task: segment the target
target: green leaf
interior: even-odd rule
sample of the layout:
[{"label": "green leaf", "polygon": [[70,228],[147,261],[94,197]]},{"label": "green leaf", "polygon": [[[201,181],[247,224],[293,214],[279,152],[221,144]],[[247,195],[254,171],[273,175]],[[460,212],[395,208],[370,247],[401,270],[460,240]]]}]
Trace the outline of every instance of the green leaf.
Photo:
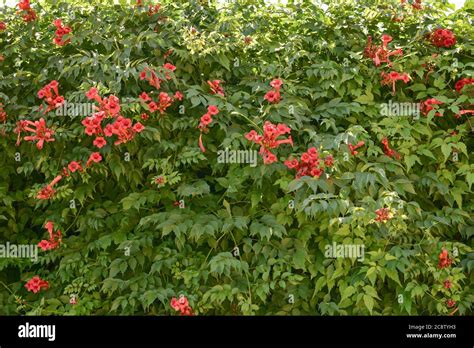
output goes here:
[{"label": "green leaf", "polygon": [[307,255],[305,250],[303,249],[298,249],[293,256],[293,263],[296,269],[305,269],[305,263],[306,255]]},{"label": "green leaf", "polygon": [[374,301],[372,297],[366,294],[364,294],[363,297],[364,302],[367,309],[369,310],[370,314],[372,314],[373,309],[374,305]]},{"label": "green leaf", "polygon": [[366,274],[366,276],[372,284],[373,285],[375,284],[376,276],[377,278],[376,271],[376,267],[374,266],[369,268]]},{"label": "green leaf", "polygon": [[444,156],[444,162],[450,157],[452,149],[451,144],[444,144],[441,146],[441,150]]},{"label": "green leaf", "polygon": [[345,299],[346,299],[353,295],[356,291],[356,290],[353,286],[349,286],[344,289],[344,290],[341,294],[341,302]]},{"label": "green leaf", "polygon": [[374,97],[372,93],[369,94],[365,95],[362,95],[355,99],[354,101],[362,104],[368,104],[374,101]]},{"label": "green leaf", "polygon": [[232,216],[230,205],[227,201],[227,200],[224,199],[223,202],[223,204],[226,209],[226,210],[230,217]]},{"label": "green leaf", "polygon": [[410,170],[417,161],[420,165],[421,163],[420,159],[418,156],[414,155],[409,155],[404,157],[405,163],[407,167],[407,171],[411,171]]},{"label": "green leaf", "polygon": [[217,56],[217,59],[220,64],[228,70],[230,70],[230,61],[223,53],[219,53]]}]

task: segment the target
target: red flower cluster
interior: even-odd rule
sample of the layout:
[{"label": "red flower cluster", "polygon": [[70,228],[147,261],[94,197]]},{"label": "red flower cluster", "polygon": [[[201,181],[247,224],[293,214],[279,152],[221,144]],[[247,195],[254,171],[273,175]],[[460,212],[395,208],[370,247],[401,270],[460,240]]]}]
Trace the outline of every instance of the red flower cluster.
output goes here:
[{"label": "red flower cluster", "polygon": [[328,155],[325,159],[324,162],[327,167],[332,167],[334,164],[334,159],[332,155]]},{"label": "red flower cluster", "polygon": [[95,113],[93,116],[87,117],[81,122],[85,127],[85,133],[89,136],[102,134],[101,122],[103,118],[105,113],[101,112],[99,113]]},{"label": "red flower cluster", "polygon": [[377,216],[375,220],[375,221],[385,223],[391,219],[393,217],[389,208],[381,208],[375,211],[375,212]]},{"label": "red flower cluster", "polygon": [[30,141],[34,142],[37,141],[36,146],[40,151],[43,148],[44,142],[52,142],[56,140],[53,137],[55,132],[51,129],[46,127],[46,121],[42,118],[37,121],[21,120],[17,122],[17,126],[14,131],[14,132],[18,134],[17,147],[20,143],[21,139],[21,131],[27,131],[33,134],[24,137],[24,141]]},{"label": "red flower cluster", "polygon": [[358,151],[355,151],[359,148],[365,145],[365,142],[363,141],[359,141],[356,145],[348,144],[349,150],[350,150],[352,155],[354,155],[354,156],[358,154]]},{"label": "red flower cluster", "polygon": [[221,81],[219,80],[215,80],[211,81],[207,81],[208,84],[211,90],[211,94],[215,94],[219,95],[224,96],[224,93],[223,89],[220,84],[221,84]]},{"label": "red flower cluster", "polygon": [[[160,89],[162,80],[158,77],[155,71],[147,67],[145,67],[143,71],[139,74],[140,80],[147,80],[151,86],[157,88],[155,89]],[[167,63],[163,65],[164,66],[160,69],[160,73],[164,71],[166,80],[170,80],[172,78],[170,74],[169,75],[169,71],[173,72],[176,70],[176,66],[175,66],[170,63]]]},{"label": "red flower cluster", "polygon": [[161,79],[156,75],[155,71],[149,68],[145,67],[143,71],[139,74],[140,80],[147,80],[151,86],[157,88],[155,89],[160,89],[161,85]]},{"label": "red flower cluster", "polygon": [[394,158],[395,157],[398,161],[400,158],[400,154],[396,151],[390,148],[389,142],[387,138],[385,136],[381,141],[381,142],[384,146],[384,153],[388,156],[392,158]]},{"label": "red flower cluster", "polygon": [[182,94],[177,91],[174,97],[170,96],[167,92],[160,92],[158,102],[153,101],[151,97],[145,92],[141,92],[143,93],[138,97],[145,102],[148,102],[148,107],[150,112],[154,112],[159,111],[161,115],[165,113],[167,108],[171,106],[175,99],[182,100]]},{"label": "red flower cluster", "polygon": [[[80,161],[71,161],[67,167],[62,168],[62,174],[55,177],[53,181],[49,184],[44,187],[39,191],[37,195],[37,199],[41,199],[45,200],[53,197],[55,193],[53,186],[57,183],[64,177],[69,177],[70,173],[74,173],[77,171],[84,171]],[[86,164],[87,168],[91,162],[100,162],[102,159],[101,155],[97,152],[91,154]],[[52,233],[52,223],[49,221],[46,227],[50,233],[50,242],[53,243],[54,241]],[[43,245],[47,247],[47,241],[42,241]],[[58,237],[60,242],[60,234],[56,237]],[[49,227],[49,223],[51,223],[51,227]]]},{"label": "red flower cluster", "polygon": [[452,287],[452,283],[448,280],[445,280],[443,283],[444,288],[446,289],[450,289]]},{"label": "red flower cluster", "polygon": [[104,116],[111,117],[116,117],[120,112],[121,107],[120,106],[120,99],[113,95],[109,95],[111,96],[102,99],[98,93],[97,88],[91,87],[87,93],[86,91],[86,96],[89,100],[93,100],[97,101],[100,105],[96,108],[99,112],[93,115],[103,118]]},{"label": "red flower cluster", "polygon": [[386,73],[382,71],[381,74],[382,81],[381,82],[382,85],[392,85],[392,92],[394,96],[396,92],[396,81],[401,80],[406,84],[410,81],[410,78],[406,72],[405,74],[405,72],[401,74],[395,71],[392,71],[388,73]]},{"label": "red flower cluster", "polygon": [[441,269],[446,268],[450,266],[452,264],[453,260],[449,258],[449,255],[447,250],[446,249],[442,249],[441,254],[440,252],[439,257],[438,268]]},{"label": "red flower cluster", "polygon": [[159,4],[155,5],[149,5],[149,9],[148,13],[150,17],[151,16],[154,14],[158,13],[160,9],[161,5]]},{"label": "red flower cluster", "polygon": [[83,169],[80,163],[75,161],[73,161],[69,163],[68,168],[72,173],[76,172],[77,170],[82,171]]},{"label": "red flower cluster", "polygon": [[283,84],[282,80],[278,79],[275,79],[270,82],[270,84],[273,88],[273,90],[267,92],[264,97],[268,102],[273,103],[275,104],[280,102],[281,98],[280,89]]},{"label": "red flower cluster", "polygon": [[367,46],[364,51],[364,56],[372,59],[375,65],[378,66],[382,63],[388,63],[389,66],[391,66],[390,57],[396,55],[402,56],[403,54],[402,49],[398,49],[393,51],[389,51],[387,47],[388,43],[392,41],[392,37],[388,35],[382,35],[382,46],[372,45],[372,36],[368,36]]},{"label": "red flower cluster", "polygon": [[92,162],[98,163],[99,162],[102,160],[102,157],[99,152],[95,152],[91,154],[87,162],[86,163],[86,167],[89,167]]},{"label": "red flower cluster", "polygon": [[414,9],[421,10],[422,8],[421,1],[423,0],[415,0],[413,4],[412,2],[412,6]]},{"label": "red flower cluster", "polygon": [[[422,0],[413,0],[415,1],[411,3],[411,4],[413,8],[413,9],[420,10],[422,9],[422,5],[421,4]],[[401,4],[404,6],[406,2],[406,0],[401,0]]]},{"label": "red flower cluster", "polygon": [[[93,143],[96,147],[101,148],[107,144],[106,139],[102,136],[110,137],[115,135],[119,138],[113,143],[117,145],[128,142],[134,138],[135,134],[143,131],[145,127],[139,122],[137,122],[132,126],[132,120],[119,115],[120,111],[120,100],[116,96],[112,95],[107,98],[101,98],[98,94],[96,88],[91,88],[86,94],[89,100],[94,99],[100,103],[99,111],[83,120],[82,123],[85,127],[85,133],[89,136],[97,136]],[[106,117],[111,118],[116,118],[114,122],[107,124],[103,129],[102,122]]]},{"label": "red flower cluster", "polygon": [[102,137],[95,137],[97,138],[93,141],[93,145],[100,149],[101,148],[107,144],[106,140]]},{"label": "red flower cluster", "polygon": [[214,105],[210,105],[209,104],[207,113],[202,116],[199,123],[198,127],[200,130],[199,142],[199,146],[201,151],[204,152],[206,151],[204,145],[203,147],[202,138],[202,133],[205,132],[207,133],[208,129],[208,125],[213,121],[212,117],[213,115],[217,115],[219,113],[219,109]]},{"label": "red flower cluster", "polygon": [[474,78],[464,78],[456,82],[455,87],[456,91],[459,92],[463,89],[465,85],[467,85],[474,84]]},{"label": "red flower cluster", "polygon": [[0,103],[0,123],[6,123],[6,120],[7,116],[5,109],[4,111],[3,105],[4,104]]},{"label": "red flower cluster", "polygon": [[436,46],[437,47],[445,47],[447,48],[452,46],[456,44],[456,38],[454,34],[450,30],[444,29],[436,29],[436,30],[429,34],[429,38],[432,44]]},{"label": "red flower cluster", "polygon": [[14,133],[18,135],[17,136],[16,146],[19,146],[21,142],[21,132],[25,131],[25,129],[28,125],[27,120],[18,120],[16,124],[16,128],[14,129]]},{"label": "red flower cluster", "polygon": [[29,280],[25,285],[25,288],[29,291],[36,293],[40,291],[41,291],[41,289],[47,290],[49,288],[49,284],[47,281],[43,280],[38,276],[35,276]]},{"label": "red flower cluster", "polygon": [[[299,161],[295,159],[285,161],[284,164],[290,169],[296,169],[296,179],[300,178],[304,176],[311,176],[317,178],[321,176],[324,171],[323,166],[319,166],[320,162],[319,155],[315,147],[310,147],[308,151],[302,154]],[[324,164],[329,167],[333,165],[333,159],[331,154],[324,160]]]},{"label": "red flower cluster", "polygon": [[[58,83],[55,79],[38,91],[37,95],[39,99],[45,99],[49,107],[42,113],[44,114],[61,106],[64,102],[64,96],[59,95],[58,88]],[[42,109],[42,106],[39,108]]]},{"label": "red flower cluster", "polygon": [[[103,134],[103,132],[101,126],[101,122],[103,117],[103,113],[97,113],[90,117],[88,117],[82,121],[82,124],[86,127],[85,129],[85,133],[89,136],[95,135],[99,135]],[[102,136],[95,139],[99,139],[99,138],[103,140]]]},{"label": "red flower cluster", "polygon": [[206,127],[213,121],[212,118],[213,115],[217,115],[219,112],[217,106],[213,105],[209,105],[208,108],[208,112],[201,117],[199,126],[198,127],[199,129],[203,129]]},{"label": "red flower cluster", "polygon": [[184,97],[184,96],[180,91],[176,91],[174,95],[174,98],[180,101],[182,101]]},{"label": "red flower cluster", "polygon": [[0,31],[6,30],[7,26],[5,22],[1,21],[0,24]]},{"label": "red flower cluster", "polygon": [[166,177],[161,175],[157,177],[156,177],[154,181],[157,185],[164,185],[166,182]]},{"label": "red flower cluster", "polygon": [[47,230],[49,234],[49,240],[40,240],[42,241],[38,243],[38,246],[44,251],[51,250],[59,247],[60,243],[62,239],[62,235],[60,230],[57,230],[55,234],[53,231],[54,225],[52,221],[48,221],[45,225],[45,227]]},{"label": "red flower cluster", "polygon": [[183,316],[193,316],[192,309],[189,305],[188,299],[184,296],[180,296],[179,300],[174,297],[171,299],[171,303],[170,304],[173,309],[177,311],[180,311],[180,315]]},{"label": "red flower cluster", "polygon": [[[127,142],[133,139],[136,133],[142,132],[145,128],[140,122],[136,122],[132,127],[132,120],[119,116],[114,123],[109,124],[104,128],[104,132],[105,136],[110,137],[115,134],[118,138],[114,143],[114,145],[119,145]],[[94,140],[94,145],[99,148],[103,147],[106,143],[105,138],[99,137]]]},{"label": "red flower cluster", "polygon": [[71,171],[72,174],[73,173],[77,171],[82,171],[84,170],[80,162],[74,161],[72,161],[68,164],[67,168],[63,168],[63,174],[65,177],[69,177]]},{"label": "red flower cluster", "polygon": [[[434,109],[434,105],[441,105],[444,103],[443,102],[436,100],[438,99],[432,98],[431,99],[427,99],[427,100],[421,103],[421,111],[424,116],[426,116],[430,111]],[[438,112],[434,115],[441,117],[443,115],[442,114]]]},{"label": "red flower cluster", "polygon": [[44,187],[39,191],[37,195],[37,199],[41,199],[44,200],[49,199],[53,197],[55,193],[55,191],[53,188],[54,185],[59,182],[62,178],[62,177],[63,176],[59,175],[55,177],[51,183]]},{"label": "red flower cluster", "polygon": [[35,11],[31,8],[30,4],[30,0],[21,0],[17,5],[20,10],[23,10],[18,13],[22,13],[22,17],[25,22],[28,22],[36,20],[37,16]]},{"label": "red flower cluster", "polygon": [[68,26],[63,26],[62,21],[61,19],[57,19],[52,22],[56,26],[55,37],[53,40],[54,43],[59,46],[62,46],[70,42],[70,39],[65,40],[64,42],[63,37],[64,36],[70,33],[71,33],[72,29]]},{"label": "red flower cluster", "polygon": [[254,129],[244,136],[248,139],[248,140],[260,145],[260,150],[259,152],[262,156],[264,160],[264,164],[270,164],[277,161],[277,158],[270,150],[278,147],[282,144],[290,144],[293,146],[292,136],[288,136],[288,139],[276,140],[279,136],[286,134],[290,134],[291,130],[288,126],[284,124],[280,124],[276,125],[268,121],[266,121],[263,128],[264,134],[259,136]]},{"label": "red flower cluster", "polygon": [[453,299],[448,299],[446,302],[447,307],[450,308],[454,307],[456,305],[456,301],[452,300]]},{"label": "red flower cluster", "polygon": [[175,66],[170,63],[165,63],[163,66],[163,67],[165,70],[165,76],[167,80],[170,80],[172,78],[168,71],[174,72],[176,70],[176,66]]},{"label": "red flower cluster", "polygon": [[102,100],[99,94],[98,95],[98,91],[95,87],[91,87],[85,94],[89,101],[93,99],[100,103],[102,102]]}]

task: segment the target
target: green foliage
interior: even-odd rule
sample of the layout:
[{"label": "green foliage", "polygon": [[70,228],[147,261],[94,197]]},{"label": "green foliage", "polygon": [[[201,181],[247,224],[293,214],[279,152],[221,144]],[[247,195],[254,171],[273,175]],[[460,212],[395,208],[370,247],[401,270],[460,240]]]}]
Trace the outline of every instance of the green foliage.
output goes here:
[{"label": "green foliage", "polygon": [[[440,1],[426,1],[426,10],[409,12],[401,23],[391,20],[400,8],[400,1],[327,1],[325,8],[306,1],[292,1],[280,7],[249,0],[221,4],[204,1],[163,2],[157,15],[128,4],[112,5],[107,1],[54,1],[32,2],[39,20],[25,24],[13,8],[6,8],[0,17],[9,27],[0,34],[0,96],[7,115],[0,141],[0,243],[35,244],[46,237],[45,222],[52,220],[64,235],[61,248],[40,253],[37,264],[25,259],[0,259],[0,314],[120,315],[173,315],[170,298],[185,295],[195,313],[203,315],[442,315],[452,312],[446,305],[446,299],[456,300],[457,315],[472,314],[473,208],[472,186],[474,182],[472,116],[468,114],[457,120],[453,115],[474,101],[468,90],[457,94],[453,84],[461,78],[474,76],[472,5],[457,11]],[[52,80],[58,80],[60,93],[69,101],[87,102],[84,93],[94,85],[102,95],[114,94],[121,99],[122,115],[143,123],[147,128],[128,143],[101,148],[103,161],[59,184],[54,199],[45,202],[35,199],[38,190],[51,181],[71,160],[86,160],[94,148],[91,137],[85,136],[81,117],[60,117],[51,112],[43,116],[56,133],[54,142],[46,143],[41,151],[25,140],[15,148],[17,120],[39,118],[37,91]],[[217,151],[229,148],[259,150],[244,137],[251,129],[259,130],[266,120],[289,125],[294,144],[277,149],[278,163],[264,165],[260,156],[257,166],[217,163]],[[155,113],[145,122],[139,116],[146,110],[137,95],[152,88],[138,76],[145,66],[157,70],[167,61],[177,66],[170,80],[162,83],[162,91],[183,93],[184,114],[176,103],[162,115]],[[402,47],[405,55],[393,58],[393,70],[410,73],[410,84],[397,83],[397,94],[379,83],[381,68],[362,55],[370,34],[378,44],[383,33],[393,36],[392,47]],[[283,163],[291,154],[300,154],[314,145],[323,157],[332,153],[336,162],[328,177],[297,179]],[[380,114],[380,103],[396,102],[420,103],[430,97],[444,102],[435,112],[419,118],[384,116]],[[458,42],[453,48],[435,48],[424,37],[438,25],[453,30]],[[365,245],[364,259],[325,257],[326,246],[336,244]],[[199,120],[211,103],[220,109],[204,139],[206,153],[198,150]],[[270,105],[262,99],[274,77],[283,79],[282,102]],[[53,44],[55,18],[72,27],[69,44],[59,47]],[[36,274],[50,283],[50,288],[37,294],[28,293],[23,284]],[[438,270],[438,255],[443,247],[449,250],[454,265]],[[222,80],[226,97],[211,94],[206,80]],[[400,160],[386,156],[380,139],[386,137],[401,156]],[[394,216],[386,223],[377,222],[375,210],[388,207]],[[353,157],[347,146],[363,139],[366,145]],[[427,76],[425,66],[434,60],[436,68]],[[451,280],[452,289],[442,287],[445,279]],[[78,296],[76,305],[69,304],[71,296]],[[162,58],[169,49],[174,50],[167,59]]]}]

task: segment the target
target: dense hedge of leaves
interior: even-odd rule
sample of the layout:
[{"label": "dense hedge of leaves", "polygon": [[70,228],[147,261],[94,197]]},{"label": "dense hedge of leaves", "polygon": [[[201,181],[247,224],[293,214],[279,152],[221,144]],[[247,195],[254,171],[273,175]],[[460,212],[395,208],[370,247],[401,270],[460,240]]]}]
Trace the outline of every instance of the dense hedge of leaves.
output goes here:
[{"label": "dense hedge of leaves", "polygon": [[[26,22],[18,8],[5,8],[0,17],[7,27],[0,31],[0,96],[4,111],[0,140],[0,243],[36,244],[48,237],[45,226],[50,220],[63,235],[58,247],[40,253],[38,262],[14,258],[0,259],[0,314],[117,314],[176,315],[170,304],[171,298],[185,295],[194,314],[421,315],[472,314],[473,222],[473,121],[471,111],[474,100],[472,84],[457,91],[456,81],[474,76],[472,6],[457,11],[440,1],[423,1],[420,10],[413,1],[330,1],[322,6],[304,0],[277,7],[258,0],[216,4],[205,2],[165,2],[151,9],[130,4],[63,2],[31,2],[37,18]],[[101,97],[117,96],[120,100],[120,115],[145,125],[130,141],[117,145],[110,141],[99,150],[85,132],[84,117],[58,116],[37,93],[52,81],[58,81],[58,92],[67,102],[90,102],[85,95],[94,86]],[[257,166],[218,163],[217,151],[227,148],[259,150],[260,146],[245,137],[252,130],[261,135],[265,121],[289,126],[292,141],[273,149],[277,161],[265,165],[260,155]],[[322,159],[334,156],[334,165],[327,165],[321,175],[297,177],[284,163],[289,159],[297,158],[314,146]],[[41,117],[54,132],[54,141],[44,143],[41,150],[22,133],[18,147],[15,129],[19,120],[38,121]],[[433,97],[441,103],[418,118],[381,115],[382,102],[422,103]],[[364,244],[364,260],[325,258],[326,244]],[[369,35],[374,45],[382,46],[383,34],[393,37],[387,49],[403,51],[378,65],[364,53]],[[173,96],[178,90],[183,96],[182,102],[176,98],[164,113],[150,111],[140,96],[144,91],[156,101],[161,91]],[[438,28],[450,29],[457,41],[452,45],[437,48],[429,34]],[[280,101],[272,103],[264,98],[273,79],[281,79]],[[36,275],[49,283],[38,292],[28,292],[24,284]],[[62,173],[51,199],[38,199],[38,192]],[[219,108],[206,130],[197,128],[209,105]],[[391,72],[406,73],[406,80],[384,85],[381,75]],[[159,90],[139,74],[153,70],[162,81]],[[224,93],[214,93],[208,81],[219,80]],[[58,36],[56,18],[72,30]],[[439,267],[444,250],[448,252],[450,265]],[[86,163],[93,152],[100,152],[100,160]],[[74,171],[66,169],[72,161],[83,167]],[[176,70],[161,68],[169,62]]]}]

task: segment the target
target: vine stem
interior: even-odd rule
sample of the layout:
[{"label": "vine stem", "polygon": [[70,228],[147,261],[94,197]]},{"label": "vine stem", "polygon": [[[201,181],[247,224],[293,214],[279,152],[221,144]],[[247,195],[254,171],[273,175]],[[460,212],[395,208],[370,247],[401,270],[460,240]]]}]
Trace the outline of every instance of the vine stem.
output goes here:
[{"label": "vine stem", "polygon": [[428,295],[434,299],[434,300],[438,302],[442,302],[442,301],[436,298],[428,292],[427,291],[423,292]]},{"label": "vine stem", "polygon": [[217,246],[219,242],[227,233],[227,232],[224,233],[220,236],[222,237],[219,237],[216,241],[216,246],[211,248],[211,249],[208,253],[202,265],[203,265],[201,269],[204,267],[207,262],[208,259],[211,253]]},{"label": "vine stem", "polygon": [[74,224],[79,216],[84,206],[82,204],[81,206],[75,217],[73,221],[66,229],[63,233],[65,234]]},{"label": "vine stem", "polygon": [[[251,290],[249,277],[248,272],[249,271],[246,271],[244,272],[246,277],[248,288],[249,294],[249,298],[251,304],[252,302],[252,294]],[[234,242],[234,245],[238,246],[238,243],[237,243],[233,234],[231,231],[229,231]],[[242,258],[239,251],[239,258],[240,262],[242,262]]]},{"label": "vine stem", "polygon": [[16,295],[15,294],[3,281],[0,281],[0,282],[12,295]]},{"label": "vine stem", "polygon": [[230,114],[236,114],[242,117],[250,123],[261,132],[262,132],[262,130],[255,122],[251,120],[246,116],[236,111],[234,111]]},{"label": "vine stem", "polygon": [[459,307],[457,307],[454,311],[448,314],[450,316],[454,315],[459,309]]}]

